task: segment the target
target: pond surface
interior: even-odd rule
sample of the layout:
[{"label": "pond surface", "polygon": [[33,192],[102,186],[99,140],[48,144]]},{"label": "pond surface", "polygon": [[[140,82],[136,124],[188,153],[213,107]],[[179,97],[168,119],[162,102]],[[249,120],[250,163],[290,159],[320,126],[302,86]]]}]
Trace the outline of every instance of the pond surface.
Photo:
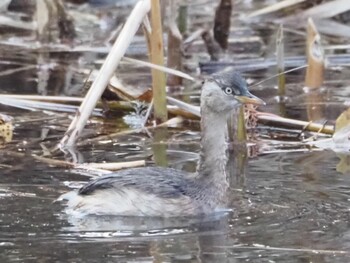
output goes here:
[{"label": "pond surface", "polygon": [[[70,122],[70,114],[47,111],[31,111],[0,105],[0,112],[13,117],[14,133],[13,140],[0,148],[0,262],[328,262],[350,262],[350,173],[348,157],[331,152],[297,146],[289,150],[282,141],[270,139],[270,133],[282,133],[261,125],[257,128],[262,134],[254,141],[258,149],[254,155],[246,160],[233,160],[231,202],[232,212],[213,215],[206,218],[165,219],[143,218],[93,217],[82,219],[68,217],[64,212],[64,204],[55,201],[61,194],[88,181],[91,176],[87,171],[54,167],[35,160],[28,155],[34,154],[42,155],[46,148],[52,148],[62,137]],[[75,152],[78,162],[117,162],[147,159],[148,165],[154,165],[155,156],[163,155],[168,166],[192,172],[196,167],[199,139],[198,123],[188,122],[177,128],[168,128],[165,136],[160,143],[154,130],[131,133],[98,143],[79,145]],[[94,68],[94,60],[104,55],[80,54],[51,54],[44,59],[44,66],[54,62],[56,66],[49,70],[49,78],[44,89],[39,88],[37,76],[44,68],[36,68],[20,73],[1,77],[2,93],[23,94],[77,95],[84,82],[79,66],[89,69]],[[276,98],[275,79],[253,89],[253,93],[263,98],[268,104],[260,110],[303,120],[307,119],[307,94],[303,90],[304,71],[287,76],[288,89],[286,106],[281,107]],[[349,105],[350,70],[345,68],[328,69],[324,88],[320,91],[325,119],[332,121]],[[136,114],[119,113],[109,121],[97,117],[86,127],[86,136],[115,132],[140,124]],[[15,64],[19,61],[35,65],[40,54],[15,50],[11,53],[4,46],[4,57]],[[139,72],[138,78],[130,74],[135,68],[122,66],[120,70],[124,81],[149,81],[149,76]],[[274,67],[243,73],[252,81],[260,80],[274,74]],[[198,103],[199,89],[185,89],[168,92]],[[293,44],[287,41],[289,54],[298,55],[303,53],[297,43],[304,42],[303,36],[293,36]],[[261,38],[267,46],[273,40],[252,25],[249,32]],[[242,1],[238,6],[244,11],[254,10],[262,5],[251,1]],[[72,161],[73,157],[68,153],[57,153],[53,159]],[[261,57],[260,52],[246,57]],[[266,47],[264,57],[270,54]],[[295,131],[295,140],[301,132]],[[10,66],[3,64],[3,71]],[[276,1],[262,1],[270,4]]]}]

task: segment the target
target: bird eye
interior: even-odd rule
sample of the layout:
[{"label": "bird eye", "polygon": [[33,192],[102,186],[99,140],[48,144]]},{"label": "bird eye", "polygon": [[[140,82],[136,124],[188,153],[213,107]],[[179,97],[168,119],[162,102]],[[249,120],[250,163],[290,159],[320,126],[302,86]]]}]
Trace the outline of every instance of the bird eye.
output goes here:
[{"label": "bird eye", "polygon": [[228,87],[227,86],[224,90],[224,92],[228,95],[232,95],[233,93],[233,92],[232,88]]}]

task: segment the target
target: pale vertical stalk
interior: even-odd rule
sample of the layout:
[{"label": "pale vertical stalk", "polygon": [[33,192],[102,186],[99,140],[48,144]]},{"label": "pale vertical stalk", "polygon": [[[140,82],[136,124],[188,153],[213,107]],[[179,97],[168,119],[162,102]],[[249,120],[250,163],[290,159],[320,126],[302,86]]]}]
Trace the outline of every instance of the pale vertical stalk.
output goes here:
[{"label": "pale vertical stalk", "polygon": [[240,142],[245,142],[247,139],[246,126],[245,122],[244,109],[244,105],[240,107],[238,115],[237,130],[237,141]]},{"label": "pale vertical stalk", "polygon": [[305,86],[311,90],[308,92],[307,101],[308,106],[307,109],[308,117],[310,121],[313,121],[322,119],[324,115],[323,113],[324,107],[322,106],[323,98],[320,92],[319,88],[322,86],[324,78],[324,68],[325,66],[323,49],[322,49],[320,36],[312,19],[311,18],[308,20],[307,33],[307,53],[308,65],[305,82]]},{"label": "pale vertical stalk", "polygon": [[276,50],[277,66],[278,84],[279,106],[279,111],[281,116],[285,116],[286,114],[285,95],[286,97],[285,76],[284,49],[284,38],[283,25],[281,24],[278,30],[276,40]]},{"label": "pale vertical stalk", "polygon": [[[162,27],[160,12],[160,7],[159,0],[151,0],[151,23],[152,29],[150,42],[151,44],[151,62],[160,65],[164,66],[163,38]],[[153,88],[154,108],[154,115],[155,119],[158,123],[167,121],[166,96],[165,86],[166,84],[166,78],[164,72],[152,69],[152,84]]]},{"label": "pale vertical stalk", "polygon": [[84,127],[88,119],[96,105],[116,68],[138,29],[144,18],[151,8],[150,0],[141,0],[136,4],[114,44],[91,87],[72,122],[71,123],[65,135],[60,142],[60,147],[73,146]]},{"label": "pale vertical stalk", "polygon": [[284,38],[283,25],[280,25],[280,26],[277,33],[276,44],[277,67],[278,79],[278,95],[283,98],[286,94],[285,85],[285,75],[283,72],[285,71],[284,56]]}]

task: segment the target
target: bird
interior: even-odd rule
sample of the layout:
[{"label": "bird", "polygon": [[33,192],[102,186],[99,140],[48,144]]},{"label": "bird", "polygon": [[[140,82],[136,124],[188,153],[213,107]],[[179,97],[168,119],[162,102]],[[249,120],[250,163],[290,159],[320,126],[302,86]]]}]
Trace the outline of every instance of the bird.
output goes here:
[{"label": "bird", "polygon": [[249,92],[246,80],[237,72],[233,70],[226,70],[212,75],[203,82],[200,100],[201,122],[201,147],[196,172],[190,173],[177,169],[153,166],[127,169],[101,176],[89,182],[77,190],[71,191],[61,196],[61,200],[66,199],[66,212],[76,216],[103,215],[157,217],[167,218],[174,217],[186,217],[206,215],[227,209],[227,196],[229,185],[226,174],[227,154],[227,120],[233,110],[246,103],[258,105],[265,105],[264,101]]}]

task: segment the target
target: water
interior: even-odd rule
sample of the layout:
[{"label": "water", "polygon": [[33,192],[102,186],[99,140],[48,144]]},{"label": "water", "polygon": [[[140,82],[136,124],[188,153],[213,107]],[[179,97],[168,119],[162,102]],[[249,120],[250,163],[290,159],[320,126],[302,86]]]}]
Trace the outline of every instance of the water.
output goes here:
[{"label": "water", "polygon": [[350,257],[348,253],[350,246],[349,217],[350,209],[350,175],[341,175],[334,170],[339,160],[332,152],[306,152],[298,153],[272,154],[249,160],[247,174],[236,178],[232,194],[232,204],[233,212],[199,219],[185,219],[179,220],[144,218],[126,218],[108,217],[77,220],[66,218],[61,203],[52,203],[58,196],[68,188],[63,185],[63,181],[86,181],[86,177],[74,174],[66,170],[50,167],[37,163],[23,163],[18,169],[11,171],[2,170],[1,183],[1,226],[0,246],[2,262],[100,262],[246,262],[346,262]]},{"label": "water", "polygon": [[[328,151],[311,150],[300,146],[286,148],[282,140],[267,141],[271,134],[268,127],[260,126],[257,155],[246,160],[238,160],[234,164],[237,169],[233,169],[230,212],[222,212],[202,218],[165,219],[145,218],[91,217],[80,219],[68,217],[64,212],[64,204],[55,201],[61,194],[88,181],[92,174],[85,171],[52,166],[35,160],[28,155],[34,154],[42,155],[45,148],[51,149],[62,137],[70,122],[69,114],[22,110],[0,105],[0,112],[14,117],[14,136],[12,142],[0,148],[0,262],[301,262],[350,262],[350,173],[348,157]],[[113,140],[79,146],[75,158],[81,162],[114,162],[138,160],[147,160],[148,165],[154,165],[154,155],[166,156],[167,166],[194,172],[199,150],[199,137],[198,124],[188,123],[178,128],[169,129],[162,143],[157,142],[155,131],[151,130],[147,133],[133,133],[117,137]],[[99,56],[95,54],[76,54],[69,56],[58,53],[44,58],[44,65],[57,65],[50,69],[48,82],[39,88],[36,68],[19,73],[1,77],[2,93],[67,95],[80,94],[84,79],[79,68],[91,69]],[[307,119],[307,95],[303,91],[304,71],[288,75],[287,102],[282,108],[276,99],[275,79],[253,89],[254,94],[262,97],[268,104],[262,110],[299,119]],[[349,69],[328,70],[324,87],[321,91],[323,98],[320,104],[325,106],[325,118],[333,121],[348,106]],[[86,127],[86,134],[92,135],[115,132],[140,123],[135,116],[122,113],[108,121],[97,118]],[[2,71],[14,67],[18,61],[36,65],[38,56],[35,52],[20,51],[2,47],[5,51],[2,55],[11,65],[2,63]],[[140,73],[137,78],[129,72],[140,72],[129,65],[120,67],[120,76],[129,83],[147,83],[150,75]],[[254,24],[244,29],[256,36],[261,36],[268,47],[264,50],[267,56],[273,52],[269,47],[275,38]],[[304,38],[291,33],[287,53],[291,55],[303,55]],[[274,67],[244,74],[250,80],[259,80],[275,73]],[[173,92],[198,104],[199,90],[189,90]],[[245,13],[258,8],[262,4],[251,1],[242,1],[238,5]],[[55,153],[54,159],[71,161],[73,157],[69,154]],[[210,4],[192,9],[194,13],[213,10]],[[288,139],[296,141],[300,130],[292,134],[290,130]],[[261,57],[261,50],[258,51],[245,57]],[[105,33],[97,31],[95,35],[102,38]],[[267,145],[273,153],[263,152]],[[280,139],[287,133],[279,130]],[[48,132],[44,140],[39,138]]]}]

